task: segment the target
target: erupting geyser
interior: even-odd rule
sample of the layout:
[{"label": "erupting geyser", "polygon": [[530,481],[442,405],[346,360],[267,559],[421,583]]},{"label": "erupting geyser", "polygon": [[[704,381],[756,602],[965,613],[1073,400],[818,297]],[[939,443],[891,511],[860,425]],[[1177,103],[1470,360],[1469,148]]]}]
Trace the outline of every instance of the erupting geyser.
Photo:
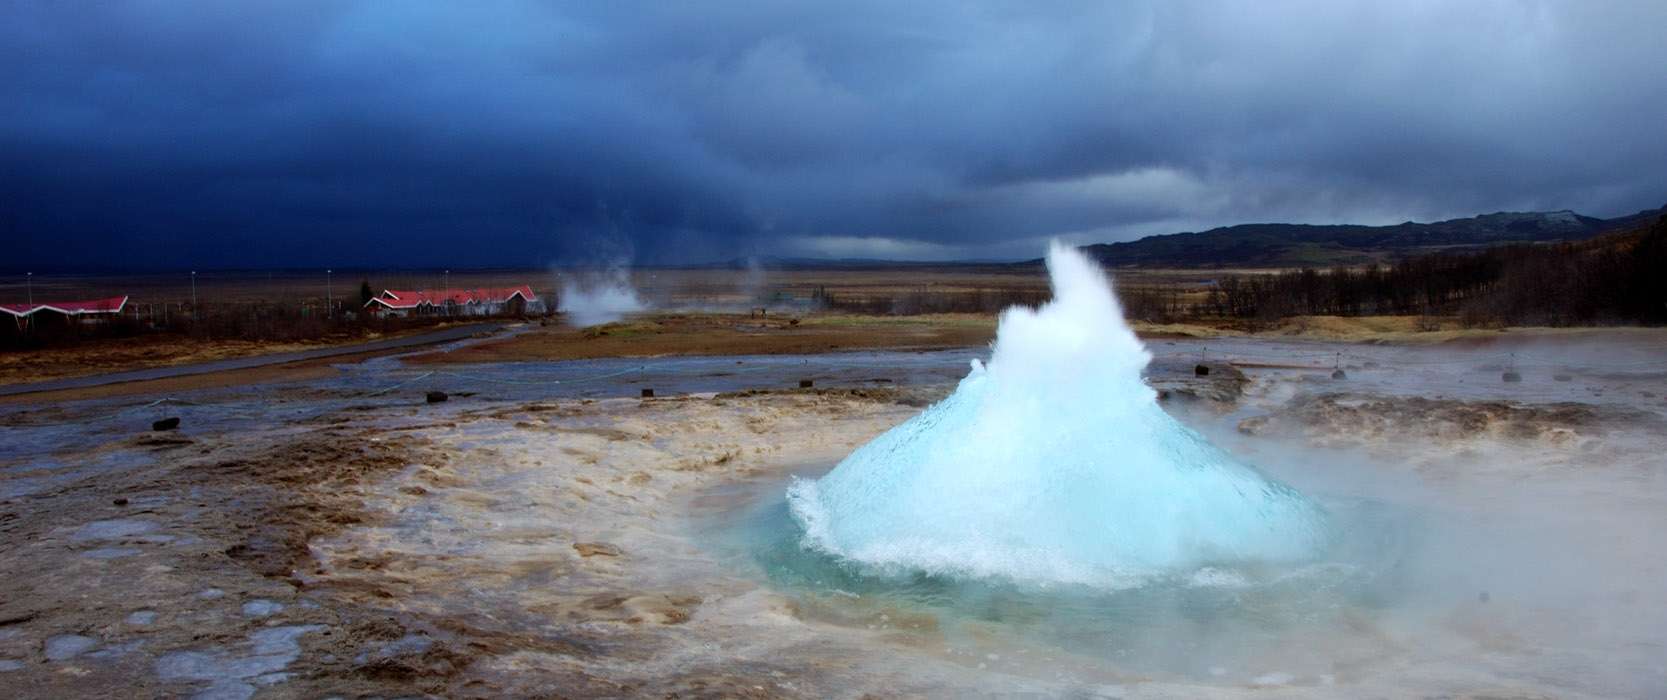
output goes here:
[{"label": "erupting geyser", "polygon": [[1324,511],[1296,491],[1239,462],[1164,412],[1140,375],[1151,357],[1125,322],[1108,280],[1097,266],[1074,249],[1054,243],[1047,258],[1054,299],[1036,310],[1014,306],[1003,313],[989,365],[974,364],[951,396],[858,449],[820,480],[795,482],[788,493],[792,514],[805,531],[805,544],[845,560],[882,570],[1119,586],[1208,565],[1301,560],[1314,556],[1327,537]]}]

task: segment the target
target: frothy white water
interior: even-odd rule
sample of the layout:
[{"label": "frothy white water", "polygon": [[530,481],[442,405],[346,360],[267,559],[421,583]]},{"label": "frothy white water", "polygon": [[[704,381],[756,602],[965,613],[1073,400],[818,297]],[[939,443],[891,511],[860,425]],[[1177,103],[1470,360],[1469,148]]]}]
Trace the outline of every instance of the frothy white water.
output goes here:
[{"label": "frothy white water", "polygon": [[647,307],[638,296],[630,281],[628,273],[624,269],[616,268],[604,274],[588,279],[569,279],[564,282],[558,310],[564,313],[569,324],[579,327],[587,327],[618,321],[626,314],[644,311]]},{"label": "frothy white water", "polygon": [[1108,280],[1096,265],[1074,249],[1054,243],[1047,258],[1054,299],[1038,309],[1012,307],[1002,314],[990,364],[976,362],[951,396],[853,452],[831,472],[817,481],[797,481],[788,492],[793,516],[806,531],[805,544],[844,559],[884,570],[1117,586],[1132,585],[1153,576],[1218,563],[1304,560],[1314,555],[1326,538],[1325,514],[1303,496],[1231,457],[1165,413],[1140,375],[1151,356],[1125,322]]}]

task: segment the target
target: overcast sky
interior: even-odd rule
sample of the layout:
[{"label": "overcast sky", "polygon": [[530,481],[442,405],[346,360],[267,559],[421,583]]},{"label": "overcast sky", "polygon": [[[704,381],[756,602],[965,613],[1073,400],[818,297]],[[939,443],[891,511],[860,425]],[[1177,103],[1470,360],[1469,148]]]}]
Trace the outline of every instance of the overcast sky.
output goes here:
[{"label": "overcast sky", "polygon": [[7,244],[1,266],[415,266],[526,265],[618,258],[653,264],[763,255],[948,259],[1036,257],[1049,236],[1085,243],[1258,221],[1387,223],[1508,210],[1570,209],[1606,217],[1667,204],[1667,1],[1431,2],[841,2],[831,3],[201,2],[150,2],[7,2],[0,6],[0,232]]}]

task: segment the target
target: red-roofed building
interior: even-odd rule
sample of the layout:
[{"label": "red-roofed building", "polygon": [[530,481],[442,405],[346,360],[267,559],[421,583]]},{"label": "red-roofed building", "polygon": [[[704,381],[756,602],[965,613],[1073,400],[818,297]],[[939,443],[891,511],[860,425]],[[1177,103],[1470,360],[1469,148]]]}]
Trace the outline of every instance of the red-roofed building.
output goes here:
[{"label": "red-roofed building", "polygon": [[13,316],[20,327],[37,314],[43,313],[52,313],[71,318],[90,320],[112,317],[121,314],[128,301],[127,296],[93,300],[14,304],[0,304],[0,312]]},{"label": "red-roofed building", "polygon": [[386,290],[365,305],[370,314],[404,316],[411,315],[474,316],[542,314],[545,310],[544,304],[527,285],[509,288],[422,290]]}]

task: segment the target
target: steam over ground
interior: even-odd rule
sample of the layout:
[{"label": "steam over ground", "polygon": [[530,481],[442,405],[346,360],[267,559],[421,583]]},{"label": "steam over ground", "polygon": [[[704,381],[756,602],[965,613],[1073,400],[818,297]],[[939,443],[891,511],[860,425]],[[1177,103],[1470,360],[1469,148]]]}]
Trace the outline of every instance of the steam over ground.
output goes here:
[{"label": "steam over ground", "polygon": [[567,276],[563,283],[558,310],[565,314],[567,320],[572,326],[587,327],[618,321],[627,314],[644,311],[648,308],[639,297],[631,283],[628,270],[621,267],[614,267],[605,272],[595,273],[579,273]]}]

